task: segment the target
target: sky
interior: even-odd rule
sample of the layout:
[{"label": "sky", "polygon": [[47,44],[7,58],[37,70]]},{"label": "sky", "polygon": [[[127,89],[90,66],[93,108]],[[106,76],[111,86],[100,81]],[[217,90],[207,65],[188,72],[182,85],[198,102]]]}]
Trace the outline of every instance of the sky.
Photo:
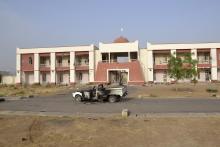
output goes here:
[{"label": "sky", "polygon": [[141,47],[146,47],[147,41],[153,43],[181,43],[214,42],[220,42],[220,0],[0,0],[0,70],[15,71],[16,63],[16,47],[23,48],[51,47],[58,46],[85,45],[94,44],[98,46],[98,42],[110,43],[116,38],[120,36],[125,36],[131,41],[139,40]]}]

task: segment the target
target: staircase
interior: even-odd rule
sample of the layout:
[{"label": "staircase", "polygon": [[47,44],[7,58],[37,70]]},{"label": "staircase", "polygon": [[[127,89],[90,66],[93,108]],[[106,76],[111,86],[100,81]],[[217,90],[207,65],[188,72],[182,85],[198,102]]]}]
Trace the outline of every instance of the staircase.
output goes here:
[{"label": "staircase", "polygon": [[131,61],[133,62],[120,63],[114,62],[116,63],[105,63],[99,62],[97,68],[95,78],[95,82],[98,83],[107,83],[107,69],[129,69],[129,79],[128,84],[135,84],[141,85],[139,84],[144,84],[144,79],[142,69],[140,64],[139,61]]}]

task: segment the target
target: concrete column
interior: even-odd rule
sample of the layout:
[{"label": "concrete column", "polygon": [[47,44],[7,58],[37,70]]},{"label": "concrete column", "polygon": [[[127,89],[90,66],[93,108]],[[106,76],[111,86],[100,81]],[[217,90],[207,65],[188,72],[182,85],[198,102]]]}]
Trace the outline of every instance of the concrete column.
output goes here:
[{"label": "concrete column", "polygon": [[128,62],[131,62],[130,52],[128,52]]},{"label": "concrete column", "polygon": [[108,58],[110,64],[110,58],[111,60],[110,56],[110,52],[108,54]]},{"label": "concrete column", "polygon": [[148,74],[148,80],[149,82],[153,82],[154,80],[153,65],[153,52],[154,51],[150,50],[148,51],[147,52],[147,58],[148,62],[146,63],[148,63],[147,68],[148,72],[147,70]]},{"label": "concrete column", "polygon": [[191,53],[192,57],[193,60],[197,60],[197,49],[191,49]]},{"label": "concrete column", "polygon": [[55,71],[56,67],[56,57],[55,53],[50,53],[50,57],[51,65],[50,67],[51,69],[50,73],[51,71],[51,83],[54,84],[56,83],[56,69]]},{"label": "concrete column", "polygon": [[[16,84],[20,84],[21,82],[21,54],[18,53],[16,55]],[[18,52],[19,49],[17,49],[17,52]]]},{"label": "concrete column", "polygon": [[[177,54],[176,49],[171,49],[171,55],[175,57],[177,56]],[[174,78],[170,78],[171,82],[174,81],[176,80]]]},{"label": "concrete column", "polygon": [[217,52],[216,48],[212,48],[210,53],[211,55],[211,80],[213,81],[217,81]]},{"label": "concrete column", "polygon": [[[191,55],[193,60],[197,60],[197,49],[191,49]],[[198,80],[198,76],[197,75],[196,80]],[[197,70],[197,66],[196,64],[196,68]]]},{"label": "concrete column", "polygon": [[171,56],[172,54],[175,58],[176,56],[176,49],[172,49],[171,52]]},{"label": "concrete column", "polygon": [[34,83],[39,84],[40,83],[40,79],[39,68],[39,55],[40,54],[36,53],[34,55]]},{"label": "concrete column", "polygon": [[75,83],[75,52],[73,51],[71,52],[70,53],[70,83],[73,84]]},{"label": "concrete column", "polygon": [[94,75],[95,77],[94,71],[95,73],[94,66],[95,63],[94,58],[94,50],[90,51],[89,52],[89,82],[94,82]]}]

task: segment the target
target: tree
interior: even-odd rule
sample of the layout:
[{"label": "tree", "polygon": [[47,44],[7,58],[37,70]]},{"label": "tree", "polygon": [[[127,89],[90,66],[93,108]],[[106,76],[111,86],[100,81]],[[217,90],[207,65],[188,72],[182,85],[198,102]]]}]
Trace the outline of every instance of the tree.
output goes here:
[{"label": "tree", "polygon": [[193,80],[194,84],[196,83],[196,78],[198,74],[198,72],[196,66],[198,62],[197,60],[193,59],[192,60],[192,56],[191,53],[187,53],[185,56],[184,61],[183,59],[183,64],[187,65],[184,67],[184,72],[183,70],[184,74],[184,78],[189,78]]},{"label": "tree", "polygon": [[184,71],[182,65],[183,67],[183,63],[180,57],[176,57],[172,55],[171,54],[170,60],[168,62],[168,73],[170,77],[170,78],[174,78],[174,79],[177,83],[178,81],[179,80],[184,78]]},{"label": "tree", "polygon": [[188,79],[192,79],[195,85],[196,81],[196,78],[198,74],[197,67],[196,69],[197,61],[197,60],[192,59],[192,57],[191,53],[188,53],[184,55],[184,60],[182,60],[179,56],[175,57],[171,55],[171,57],[168,63],[168,73],[170,77],[175,79],[175,80],[177,84],[178,80],[186,78]]}]

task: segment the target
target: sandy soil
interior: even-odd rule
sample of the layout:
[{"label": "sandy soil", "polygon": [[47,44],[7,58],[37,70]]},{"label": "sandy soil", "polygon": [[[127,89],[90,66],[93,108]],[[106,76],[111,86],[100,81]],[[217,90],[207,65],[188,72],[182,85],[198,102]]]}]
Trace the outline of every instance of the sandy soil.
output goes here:
[{"label": "sandy soil", "polygon": [[109,146],[114,147],[118,146],[137,147],[198,147],[217,147],[220,143],[220,117],[191,117],[171,118],[167,117],[155,118],[130,118],[126,119],[118,118],[91,118],[49,117],[25,116],[0,116],[0,146],[3,147],[62,147],[85,147],[107,147]]},{"label": "sandy soil", "polygon": [[[218,98],[220,95],[220,83],[198,83],[195,85],[191,83],[183,83],[179,84],[172,84],[168,85],[162,84],[153,85],[155,84],[143,86],[132,86],[132,88],[129,88],[129,97],[146,98],[158,97],[161,98],[179,98],[183,97],[188,98],[205,98],[212,97],[213,99],[213,95],[216,95]],[[209,88],[219,90],[216,93],[208,92],[205,90],[210,89]],[[177,87],[177,92],[176,90]]]}]

